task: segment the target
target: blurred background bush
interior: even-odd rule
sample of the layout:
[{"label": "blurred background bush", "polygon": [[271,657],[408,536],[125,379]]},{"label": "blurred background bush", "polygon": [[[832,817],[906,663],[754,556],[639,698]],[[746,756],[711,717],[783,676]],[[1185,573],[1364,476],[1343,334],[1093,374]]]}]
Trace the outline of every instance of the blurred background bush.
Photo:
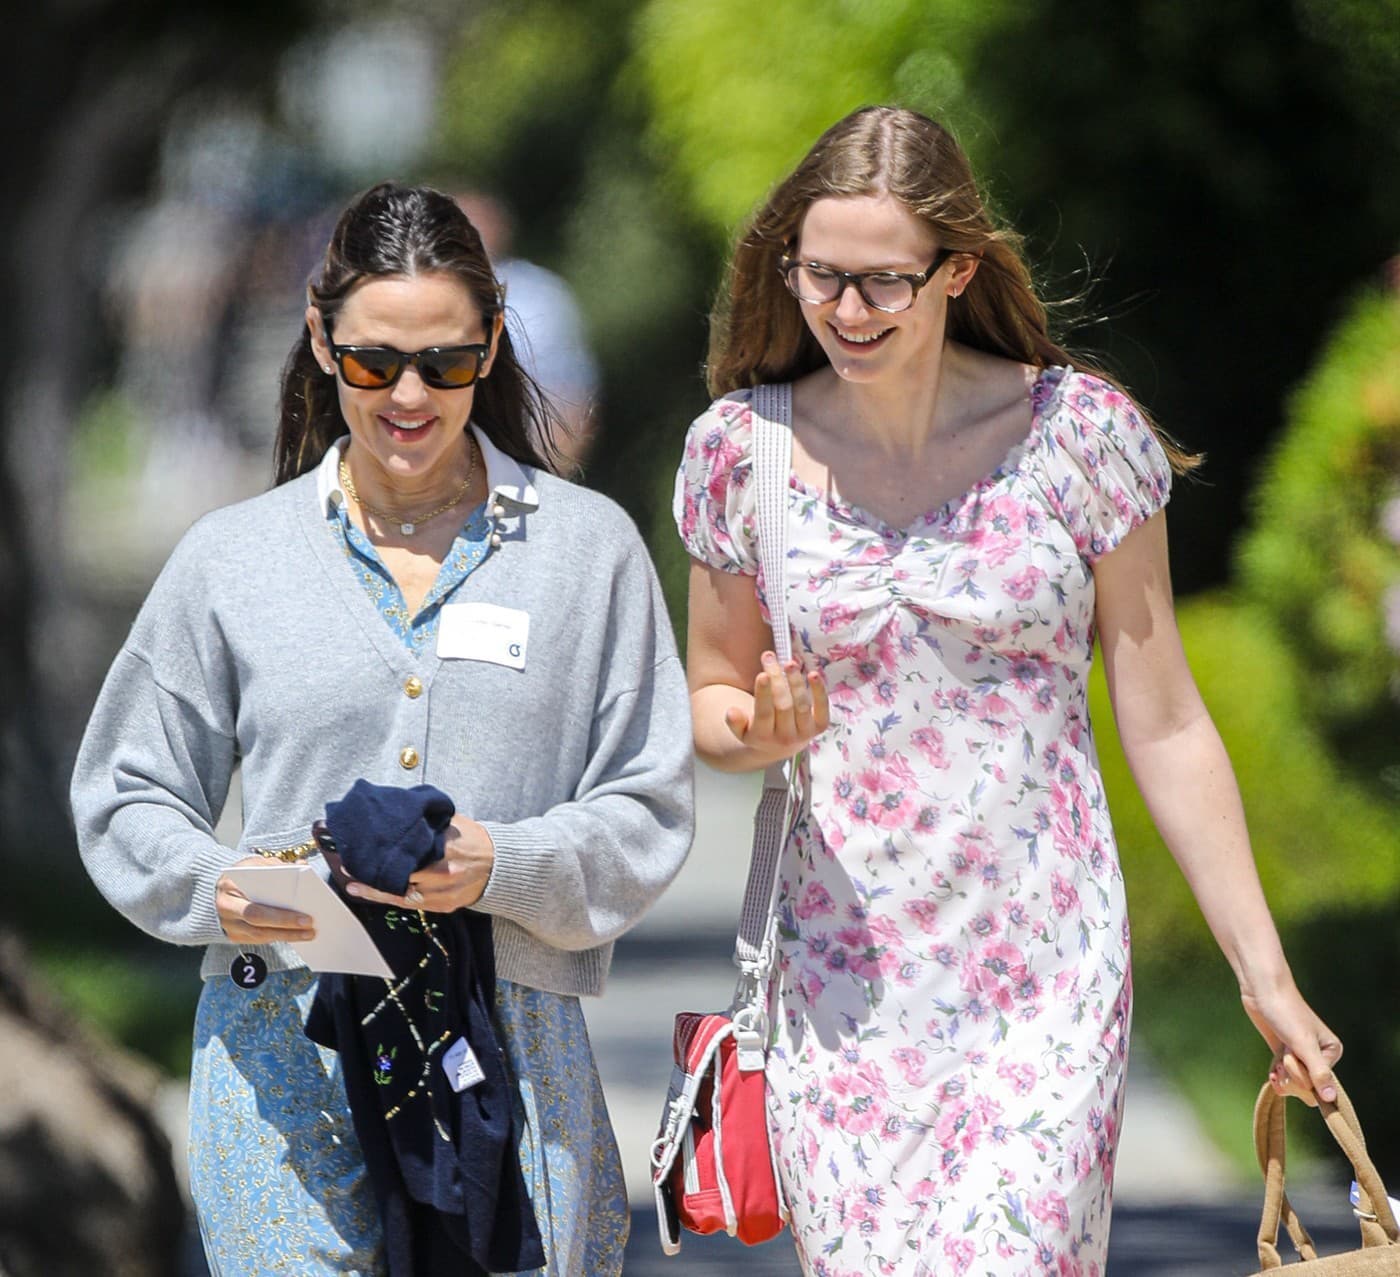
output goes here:
[{"label": "blurred background bush", "polygon": [[[706,317],[735,228],[825,126],[861,102],[898,101],[943,118],[963,139],[997,209],[1022,232],[1068,342],[1106,359],[1176,436],[1209,455],[1204,482],[1181,482],[1172,502],[1173,565],[1189,652],[1239,770],[1261,867],[1302,985],[1347,1041],[1346,1076],[1377,1093],[1400,1069],[1400,1021],[1395,1017],[1400,853],[1400,334],[1394,259],[1400,244],[1400,1],[1220,0],[1210,5],[1054,0],[472,0],[466,4],[263,0],[93,0],[85,6],[29,6],[9,22],[15,134],[0,214],[5,229],[0,554],[7,623],[0,631],[0,856],[7,873],[3,923],[77,1015],[177,1075],[186,1066],[197,957],[143,940],[99,901],[80,871],[66,817],[66,773],[96,687],[155,569],[194,516],[267,485],[278,368],[299,327],[304,285],[335,212],[353,191],[387,176],[493,193],[514,214],[514,253],[561,274],[576,295],[601,372],[594,445],[582,480],[618,498],[648,534],[679,626],[686,568],[667,510],[683,429],[702,406]],[[1187,893],[1134,796],[1100,687],[1095,705],[1136,926],[1140,1032],[1242,1159],[1240,1114],[1267,1062]],[[1400,1109],[1370,1115],[1376,1148],[1400,1149]]]}]

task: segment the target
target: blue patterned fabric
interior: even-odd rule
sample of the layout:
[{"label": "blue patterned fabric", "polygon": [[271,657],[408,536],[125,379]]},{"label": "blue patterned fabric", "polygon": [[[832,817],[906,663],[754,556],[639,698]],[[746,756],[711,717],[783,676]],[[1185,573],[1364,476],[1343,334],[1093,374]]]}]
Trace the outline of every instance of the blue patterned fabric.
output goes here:
[{"label": "blue patterned fabric", "polygon": [[394,633],[412,650],[419,651],[436,636],[442,603],[484,559],[489,549],[490,524],[484,503],[471,511],[447,553],[434,584],[415,615],[410,617],[402,592],[368,537],[350,521],[342,504],[328,513],[328,521],[363,586]]},{"label": "blue patterned fabric", "polygon": [[[263,987],[252,993],[220,978],[205,982],[196,1017],[190,1100],[189,1162],[191,1187],[212,1277],[325,1277],[348,1274],[381,1277],[385,1264],[375,1201],[348,1110],[338,1054],[312,1044],[302,1029],[316,989],[314,974],[301,969],[270,973]],[[539,1277],[611,1277],[620,1274],[629,1221],[622,1171],[579,1000],[500,981],[495,999],[498,1028],[518,1090],[521,1165],[541,1229],[548,1264]]]},{"label": "blue patterned fabric", "polygon": [[315,974],[302,969],[271,972],[257,991],[241,989],[228,979],[210,979],[204,983],[196,1014],[189,1111],[189,1175],[211,1277],[260,1277],[264,1274],[309,1277],[351,1273],[377,1277],[384,1271],[380,1224],[376,1206],[345,1098],[338,1054],[312,1044],[302,1028],[315,991]]},{"label": "blue patterned fabric", "polygon": [[[381,1246],[372,1195],[346,1105],[338,1058],[306,1040],[303,1031],[315,977],[300,971],[273,974],[254,996],[218,978],[206,983],[197,1023],[191,1103],[191,1180],[213,1276],[280,1272],[316,1277],[329,1273],[381,1273]],[[498,980],[495,1000],[500,1038],[519,1090],[520,1159],[543,1238],[547,1264],[540,1277],[609,1277],[620,1274],[629,1221],[625,1181],[579,999]],[[402,594],[371,542],[350,522],[343,506],[329,510],[327,520],[385,621],[408,647],[419,651],[435,639],[442,605],[489,553],[489,524],[483,505],[469,514],[418,613],[410,617]]]}]

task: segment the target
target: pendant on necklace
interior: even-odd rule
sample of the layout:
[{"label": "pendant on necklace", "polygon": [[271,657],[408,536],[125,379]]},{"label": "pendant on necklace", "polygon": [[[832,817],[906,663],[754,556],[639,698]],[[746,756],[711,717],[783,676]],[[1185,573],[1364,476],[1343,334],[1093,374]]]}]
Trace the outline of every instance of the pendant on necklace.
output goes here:
[{"label": "pendant on necklace", "polygon": [[407,536],[411,536],[415,534],[416,528],[415,524],[410,522],[405,522],[400,525],[400,530],[403,535]]}]

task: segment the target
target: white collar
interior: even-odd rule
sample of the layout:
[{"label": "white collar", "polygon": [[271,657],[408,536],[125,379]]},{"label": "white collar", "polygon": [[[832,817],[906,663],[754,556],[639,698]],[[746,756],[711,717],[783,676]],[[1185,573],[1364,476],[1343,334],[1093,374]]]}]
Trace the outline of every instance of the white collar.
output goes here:
[{"label": "white collar", "polygon": [[[490,504],[500,504],[507,516],[530,512],[538,508],[540,496],[520,464],[497,448],[478,427],[473,424],[469,426],[481,452],[486,472]],[[350,439],[348,434],[333,441],[316,470],[316,498],[318,510],[325,514],[343,505],[344,497],[339,481],[339,464]]]}]

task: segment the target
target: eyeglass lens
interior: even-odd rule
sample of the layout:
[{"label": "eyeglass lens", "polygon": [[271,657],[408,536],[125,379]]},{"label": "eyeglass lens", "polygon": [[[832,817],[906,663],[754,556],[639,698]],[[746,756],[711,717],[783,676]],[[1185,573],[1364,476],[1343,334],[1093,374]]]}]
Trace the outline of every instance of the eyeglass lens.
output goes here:
[{"label": "eyeglass lens", "polygon": [[811,302],[828,302],[838,298],[849,280],[855,283],[862,297],[870,306],[887,311],[900,311],[911,305],[916,292],[909,278],[893,273],[877,272],[846,277],[834,270],[811,264],[793,264],[786,272],[788,287],[799,299]]},{"label": "eyeglass lens", "polygon": [[339,353],[342,375],[347,383],[357,388],[373,389],[386,387],[395,383],[409,362],[416,364],[424,383],[439,388],[461,388],[472,384],[476,378],[481,364],[481,352],[475,349],[461,350],[424,351],[411,356],[385,346],[381,348],[340,348]]}]

